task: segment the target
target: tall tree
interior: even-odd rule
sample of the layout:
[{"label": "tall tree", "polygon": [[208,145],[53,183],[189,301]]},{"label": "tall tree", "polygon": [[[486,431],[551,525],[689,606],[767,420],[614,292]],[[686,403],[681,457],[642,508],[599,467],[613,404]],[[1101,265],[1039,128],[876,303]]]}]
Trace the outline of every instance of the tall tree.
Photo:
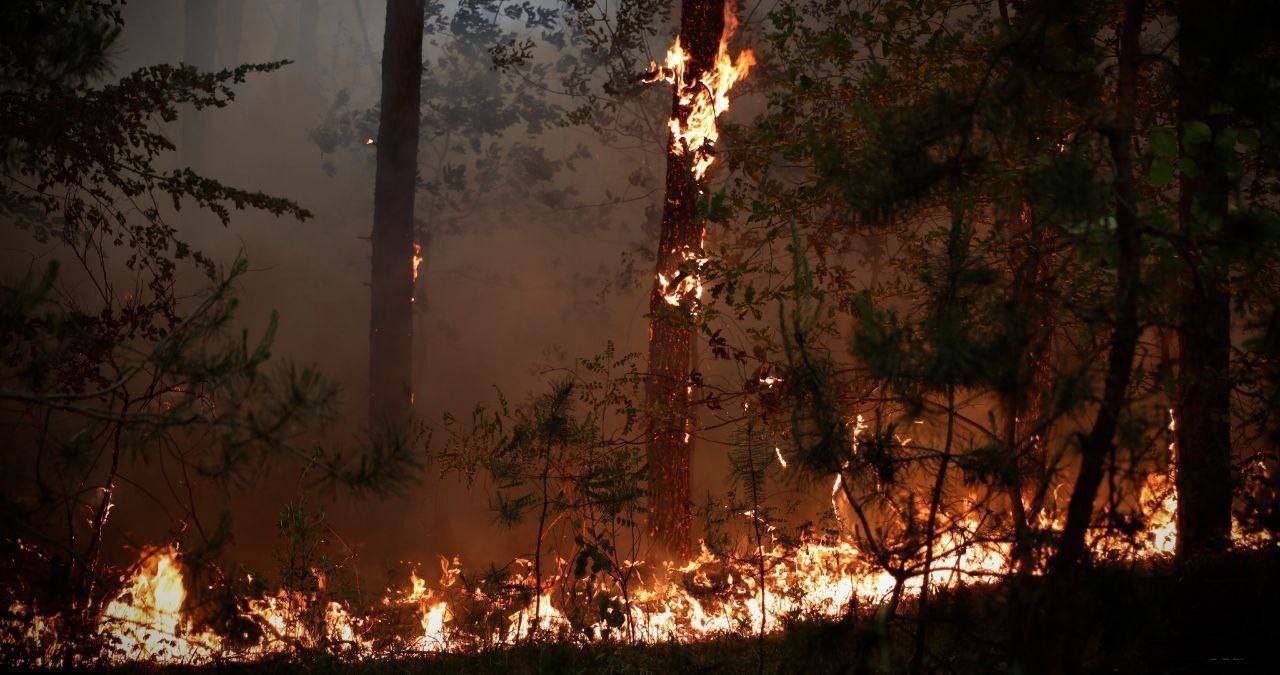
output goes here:
[{"label": "tall tree", "polygon": [[1115,437],[1126,403],[1140,330],[1138,311],[1141,265],[1141,234],[1132,150],[1139,68],[1141,62],[1140,41],[1146,8],[1144,0],[1125,0],[1122,19],[1118,29],[1119,47],[1113,117],[1105,132],[1114,168],[1113,187],[1116,252],[1114,323],[1110,337],[1103,395],[1092,425],[1081,441],[1081,466],[1069,500],[1062,538],[1054,562],[1055,570],[1065,575],[1074,570],[1085,554],[1087,530],[1092,519],[1094,504],[1105,473],[1107,458],[1115,451]]},{"label": "tall tree", "polygon": [[[217,0],[186,0],[184,16],[184,62],[203,71],[210,71],[217,68],[217,41],[218,5]],[[186,164],[198,167],[203,162],[208,124],[208,115],[194,110],[184,111],[182,122],[182,150]]]},{"label": "tall tree", "polygon": [[414,269],[414,203],[418,146],[420,90],[424,12],[424,0],[388,0],[384,36],[381,101],[379,119],[372,247],[369,404],[371,425],[401,425],[408,421],[412,408],[412,297]]},{"label": "tall tree", "polygon": [[320,9],[318,0],[302,0],[299,8],[298,21],[298,33],[297,58],[304,72],[315,73],[318,67],[319,55],[319,40],[318,36],[319,16]]},{"label": "tall tree", "polygon": [[223,0],[221,22],[221,43],[218,50],[217,58],[223,67],[234,67],[241,56],[241,48],[243,40],[243,20],[245,4],[245,0]]},{"label": "tall tree", "polygon": [[1180,0],[1177,5],[1179,78],[1177,114],[1183,158],[1193,161],[1197,171],[1181,171],[1179,178],[1178,222],[1181,235],[1191,244],[1180,294],[1180,318],[1178,322],[1179,384],[1175,406],[1178,504],[1178,556],[1184,559],[1202,553],[1225,550],[1229,540],[1232,493],[1230,401],[1231,309],[1228,269],[1222,252],[1212,243],[1223,234],[1231,185],[1220,144],[1217,140],[1230,122],[1222,90],[1235,52],[1225,43],[1236,38],[1229,30],[1238,20],[1223,18],[1221,5],[1198,0]]},{"label": "tall tree", "polygon": [[[658,542],[675,556],[689,550],[691,518],[689,472],[694,442],[693,413],[690,402],[694,325],[689,305],[677,294],[689,272],[688,262],[701,258],[705,226],[696,213],[701,181],[695,174],[696,155],[680,147],[681,140],[673,133],[668,146],[664,205],[656,262],[655,277],[650,299],[649,364],[646,393],[649,410],[648,466],[651,501],[650,527]],[[671,117],[683,128],[690,118],[691,108],[681,102],[681,90],[712,70],[725,27],[726,0],[682,0],[679,44],[688,56],[683,73],[683,82],[675,81]]]}]

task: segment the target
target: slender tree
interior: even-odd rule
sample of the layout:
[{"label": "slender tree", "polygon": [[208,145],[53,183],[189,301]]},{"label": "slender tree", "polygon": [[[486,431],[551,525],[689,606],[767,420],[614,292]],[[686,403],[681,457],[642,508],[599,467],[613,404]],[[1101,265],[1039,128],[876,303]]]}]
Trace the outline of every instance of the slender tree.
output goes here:
[{"label": "slender tree", "polygon": [[[210,71],[217,68],[218,0],[186,0],[184,15],[184,62],[203,71]],[[182,150],[185,162],[198,168],[203,161],[208,125],[208,115],[194,110],[184,111],[182,119]]]},{"label": "slender tree", "polygon": [[1178,344],[1179,384],[1175,403],[1178,505],[1178,556],[1183,559],[1202,553],[1225,550],[1229,540],[1232,493],[1230,399],[1231,312],[1228,268],[1211,242],[1221,234],[1227,214],[1230,179],[1213,135],[1222,132],[1229,122],[1225,108],[1215,110],[1215,104],[1224,103],[1219,88],[1231,65],[1222,30],[1234,23],[1215,15],[1222,11],[1218,4],[1195,0],[1182,0],[1177,4],[1179,76],[1177,117],[1179,122],[1182,156],[1194,162],[1198,170],[1179,173],[1178,223],[1181,235],[1191,244],[1179,299]]},{"label": "slender tree", "polygon": [[408,421],[412,407],[412,317],[414,205],[419,127],[420,86],[424,12],[424,0],[388,0],[384,39],[372,243],[370,354],[370,425],[400,425]]},{"label": "slender tree", "polygon": [[1103,396],[1091,428],[1081,441],[1081,467],[1072,490],[1061,542],[1055,558],[1055,569],[1064,574],[1073,570],[1085,554],[1085,536],[1092,518],[1094,504],[1104,475],[1107,458],[1114,452],[1116,432],[1125,407],[1140,330],[1138,315],[1141,263],[1141,236],[1132,150],[1136,96],[1141,55],[1139,42],[1145,15],[1145,0],[1126,0],[1119,32],[1119,51],[1114,116],[1106,134],[1114,169],[1113,187],[1115,208],[1117,257],[1114,325],[1109,341]]},{"label": "slender tree", "polygon": [[[696,212],[701,183],[694,173],[694,153],[682,151],[674,134],[668,147],[664,204],[653,289],[650,296],[649,369],[646,392],[650,415],[648,453],[651,499],[650,529],[670,554],[679,555],[689,549],[691,516],[689,473],[694,442],[693,413],[690,403],[694,324],[688,306],[682,301],[672,305],[668,300],[691,259],[701,258],[704,227]],[[692,83],[712,69],[725,26],[725,0],[682,0],[679,42],[689,57],[684,72],[685,83]],[[680,91],[684,83],[676,82],[671,117],[682,125],[688,122],[691,109],[681,104]]]},{"label": "slender tree", "polygon": [[223,0],[220,21],[222,27],[217,58],[223,67],[235,67],[241,57],[241,48],[243,41],[243,21],[245,5],[245,0]]},{"label": "slender tree", "polygon": [[315,73],[318,67],[319,59],[319,43],[318,32],[320,8],[318,0],[302,0],[298,10],[298,31],[297,58],[305,73]]}]

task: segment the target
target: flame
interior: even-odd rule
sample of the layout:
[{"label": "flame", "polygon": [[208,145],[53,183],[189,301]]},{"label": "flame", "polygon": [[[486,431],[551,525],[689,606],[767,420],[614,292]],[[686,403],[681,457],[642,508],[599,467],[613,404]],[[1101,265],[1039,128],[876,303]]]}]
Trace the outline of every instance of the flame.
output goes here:
[{"label": "flame", "polygon": [[[439,581],[434,587],[412,570],[406,589],[388,589],[379,606],[415,617],[406,633],[374,638],[383,619],[320,596],[320,592],[281,591],[247,601],[242,617],[260,626],[263,638],[254,646],[231,648],[211,631],[196,631],[184,610],[187,593],[175,547],[149,552],[127,586],[103,611],[97,631],[113,645],[113,662],[208,663],[224,659],[252,661],[303,650],[323,649],[352,660],[405,652],[470,651],[490,644],[513,644],[543,634],[565,640],[622,639],[642,642],[703,640],[725,634],[777,630],[792,616],[838,619],[853,605],[876,605],[894,595],[917,596],[925,580],[920,570],[898,579],[879,566],[848,537],[804,535],[798,543],[784,543],[765,520],[766,529],[765,539],[745,553],[716,554],[704,544],[692,560],[651,568],[640,561],[623,561],[618,569],[635,575],[636,582],[625,595],[610,581],[595,581],[589,594],[607,600],[601,606],[605,618],[594,622],[569,610],[579,605],[557,605],[555,591],[578,583],[564,560],[558,560],[559,571],[536,580],[528,560],[514,561],[521,571],[504,584],[538,591],[524,606],[511,606],[508,594],[482,585],[460,584],[459,560],[441,558]],[[938,515],[935,557],[928,578],[932,588],[951,588],[998,579],[1011,572],[1011,544],[994,535],[976,497],[951,501]],[[1096,554],[1146,559],[1168,556],[1176,547],[1176,462],[1172,456],[1167,469],[1148,475],[1137,504],[1147,529],[1134,539],[1103,530],[1090,544]],[[59,616],[46,617],[26,605],[14,604],[8,614],[20,618],[23,631],[11,632],[34,644],[32,665],[57,666]],[[473,614],[477,606],[490,614],[479,629],[458,624],[458,615]],[[849,423],[854,431],[850,454],[855,455],[867,422],[857,415]],[[1041,511],[1038,525],[1047,531],[1061,528],[1061,516]],[[831,498],[838,505],[844,472],[835,475]],[[774,448],[778,462],[787,465],[780,448]]]},{"label": "flame", "polygon": [[194,632],[181,612],[187,594],[176,550],[171,547],[144,554],[144,563],[129,584],[106,608],[99,629],[100,634],[112,641],[124,661],[147,660],[163,663],[203,662],[220,648],[220,638],[211,632]]},{"label": "flame", "polygon": [[656,277],[660,294],[666,303],[672,306],[679,306],[686,298],[691,300],[696,304],[701,299],[704,290],[702,278],[700,272],[707,263],[709,259],[691,250],[681,250],[681,259],[686,263],[692,263],[695,271],[687,273],[676,272],[670,279],[666,274],[659,272]]},{"label": "flame", "polygon": [[756,62],[752,50],[742,50],[735,59],[729,56],[728,41],[738,27],[734,4],[726,1],[724,12],[724,25],[713,66],[691,82],[688,71],[690,55],[683,49],[679,35],[668,51],[662,65],[651,62],[649,82],[665,82],[676,87],[679,106],[688,112],[682,120],[680,116],[671,117],[668,122],[671,136],[671,152],[677,155],[690,154],[692,171],[695,179],[701,180],[715,159],[711,150],[719,135],[716,119],[729,108],[729,91],[737,82],[745,77]]},{"label": "flame", "polygon": [[[413,242],[412,266],[412,276],[413,288],[416,289],[419,277],[420,267],[424,259],[422,252],[422,248],[419,243]],[[411,291],[411,302],[416,302],[416,292]]]},{"label": "flame", "polygon": [[508,618],[509,626],[505,635],[505,643],[514,643],[525,639],[536,632],[541,633],[553,633],[562,632],[570,625],[566,616],[552,605],[550,592],[540,595],[526,607],[512,614]]},{"label": "flame", "polygon": [[[1147,529],[1155,552],[1165,555],[1175,553],[1177,541],[1177,529],[1176,516],[1178,504],[1178,498],[1176,486],[1177,464],[1176,443],[1171,441],[1168,445],[1169,463],[1166,473],[1154,473],[1149,475],[1143,485],[1140,498],[1140,509],[1147,519]],[[1170,408],[1167,428],[1172,438],[1177,426],[1174,411]]]}]

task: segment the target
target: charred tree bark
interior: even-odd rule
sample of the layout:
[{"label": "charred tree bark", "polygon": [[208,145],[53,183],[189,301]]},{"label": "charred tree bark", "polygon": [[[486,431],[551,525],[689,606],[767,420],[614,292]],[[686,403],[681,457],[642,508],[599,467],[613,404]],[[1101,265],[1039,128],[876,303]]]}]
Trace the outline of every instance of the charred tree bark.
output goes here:
[{"label": "charred tree bark", "polygon": [[[218,30],[218,0],[186,0],[184,7],[184,49],[183,62],[204,71],[213,70],[218,67],[216,50]],[[182,145],[180,149],[186,164],[198,168],[204,159],[208,126],[208,119],[205,113],[188,108],[183,114],[181,124]]]},{"label": "charred tree bark", "polygon": [[1138,317],[1138,295],[1140,282],[1141,240],[1132,148],[1138,71],[1141,57],[1139,42],[1145,16],[1145,0],[1125,0],[1120,33],[1115,118],[1106,134],[1114,166],[1114,189],[1117,249],[1115,324],[1111,333],[1103,396],[1092,427],[1081,443],[1081,467],[1071,494],[1061,540],[1052,567],[1061,576],[1070,576],[1086,556],[1086,536],[1093,512],[1093,508],[1105,471],[1106,458],[1114,451],[1114,438],[1126,401],[1140,329]]},{"label": "charred tree bark", "polygon": [[[1220,231],[1227,209],[1230,183],[1222,162],[1217,159],[1210,140],[1196,148],[1187,147],[1185,132],[1182,137],[1182,156],[1194,158],[1198,170],[1195,176],[1180,172],[1179,223],[1182,234],[1191,242],[1187,271],[1180,290],[1180,317],[1178,329],[1179,384],[1175,406],[1177,462],[1177,558],[1182,559],[1224,550],[1229,545],[1232,492],[1230,420],[1231,383],[1229,369],[1231,344],[1229,272],[1224,264],[1216,261],[1212,249],[1196,244]],[[1201,122],[1216,130],[1222,124],[1211,111],[1220,74],[1229,64],[1222,63],[1218,42],[1228,38],[1214,30],[1222,26],[1213,16],[1224,9],[1203,0],[1180,0],[1177,6],[1179,32],[1178,47],[1181,82],[1178,111],[1179,129],[1186,130],[1188,123]]]},{"label": "charred tree bark", "polygon": [[[688,254],[701,256],[704,227],[696,212],[700,186],[693,173],[691,152],[676,153],[668,145],[665,198],[650,306],[649,346],[649,371],[646,386],[649,420],[647,452],[651,506],[649,527],[658,544],[677,557],[690,550],[691,510],[689,474],[693,445],[692,412],[690,402],[690,367],[694,327],[691,314],[683,301],[677,307],[667,303],[658,276],[673,282]],[[725,0],[681,0],[680,43],[690,57],[685,78],[692,82],[712,68],[724,28]],[[672,118],[687,121],[689,110],[679,104],[679,94],[673,94]]]},{"label": "charred tree bark", "polygon": [[414,210],[418,150],[421,59],[425,0],[388,0],[382,66],[382,87],[377,152],[372,241],[369,420],[372,427],[406,425],[412,413],[412,322]]}]

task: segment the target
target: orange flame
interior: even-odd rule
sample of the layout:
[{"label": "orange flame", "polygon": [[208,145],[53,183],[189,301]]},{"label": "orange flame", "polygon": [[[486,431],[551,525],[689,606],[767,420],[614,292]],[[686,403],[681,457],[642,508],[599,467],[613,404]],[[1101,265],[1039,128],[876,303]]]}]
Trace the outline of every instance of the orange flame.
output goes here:
[{"label": "orange flame", "polygon": [[[695,641],[723,634],[777,630],[792,615],[838,618],[854,603],[880,603],[896,592],[908,597],[919,593],[925,579],[919,574],[900,581],[878,566],[850,540],[806,537],[797,545],[780,544],[767,522],[768,538],[751,552],[758,558],[718,555],[703,545],[695,558],[643,574],[624,600],[618,590],[603,586],[594,591],[613,596],[608,618],[587,626],[572,624],[567,607],[556,607],[552,590],[564,579],[566,564],[560,560],[561,576],[548,575],[529,604],[499,619],[499,627],[487,636],[465,633],[456,623],[452,600],[489,606],[497,600],[478,588],[459,588],[459,561],[442,559],[437,590],[412,571],[407,590],[389,590],[380,604],[411,611],[419,618],[412,634],[395,637],[392,649],[426,652],[469,650],[483,643],[512,644],[541,633],[565,639],[612,639],[622,635],[637,641]],[[370,637],[378,618],[356,613],[350,606],[303,593],[282,591],[249,601],[243,617],[259,625],[265,637],[258,645],[231,650],[216,633],[195,630],[183,611],[187,593],[174,547],[144,556],[144,564],[102,615],[97,632],[114,644],[114,662],[207,663],[217,658],[255,660],[300,649],[328,648],[350,658],[366,658],[387,652],[388,642]],[[937,553],[928,579],[932,588],[946,588],[998,578],[1011,572],[1011,544],[992,538],[978,508],[959,516],[944,509],[938,515]],[[1149,475],[1137,504],[1147,525],[1143,536],[1132,539],[1103,532],[1090,544],[1096,554],[1146,559],[1170,555],[1176,543],[1175,462],[1166,471]],[[15,603],[9,614],[26,617],[24,639],[37,642],[35,665],[56,665],[50,644],[57,644],[58,620]],[[850,452],[855,454],[867,421],[855,416],[849,423],[855,434]],[[1046,531],[1061,528],[1060,518],[1042,512],[1039,523]],[[625,560],[619,567],[641,574],[643,562]],[[833,505],[838,504],[842,477],[838,474],[832,489]],[[534,575],[527,571],[514,582],[532,588]],[[786,467],[781,448],[775,448],[776,459]]]},{"label": "orange flame", "polygon": [[185,663],[205,661],[220,648],[220,638],[211,632],[195,632],[184,618],[181,610],[187,595],[181,569],[176,559],[177,551],[171,547],[150,554],[131,582],[105,609],[99,632],[111,640],[120,653],[122,661],[147,660],[163,663]]},{"label": "orange flame", "polygon": [[736,59],[729,57],[728,41],[737,28],[738,24],[733,4],[727,1],[724,12],[724,27],[712,68],[700,74],[696,81],[690,81],[687,71],[690,55],[684,50],[678,36],[668,51],[662,65],[651,62],[649,82],[661,81],[674,85],[680,106],[688,111],[684,120],[673,116],[668,123],[671,135],[671,151],[678,155],[690,152],[694,177],[700,181],[715,159],[710,149],[720,136],[715,119],[729,108],[729,91],[756,63],[753,52],[748,49],[739,53]]}]

